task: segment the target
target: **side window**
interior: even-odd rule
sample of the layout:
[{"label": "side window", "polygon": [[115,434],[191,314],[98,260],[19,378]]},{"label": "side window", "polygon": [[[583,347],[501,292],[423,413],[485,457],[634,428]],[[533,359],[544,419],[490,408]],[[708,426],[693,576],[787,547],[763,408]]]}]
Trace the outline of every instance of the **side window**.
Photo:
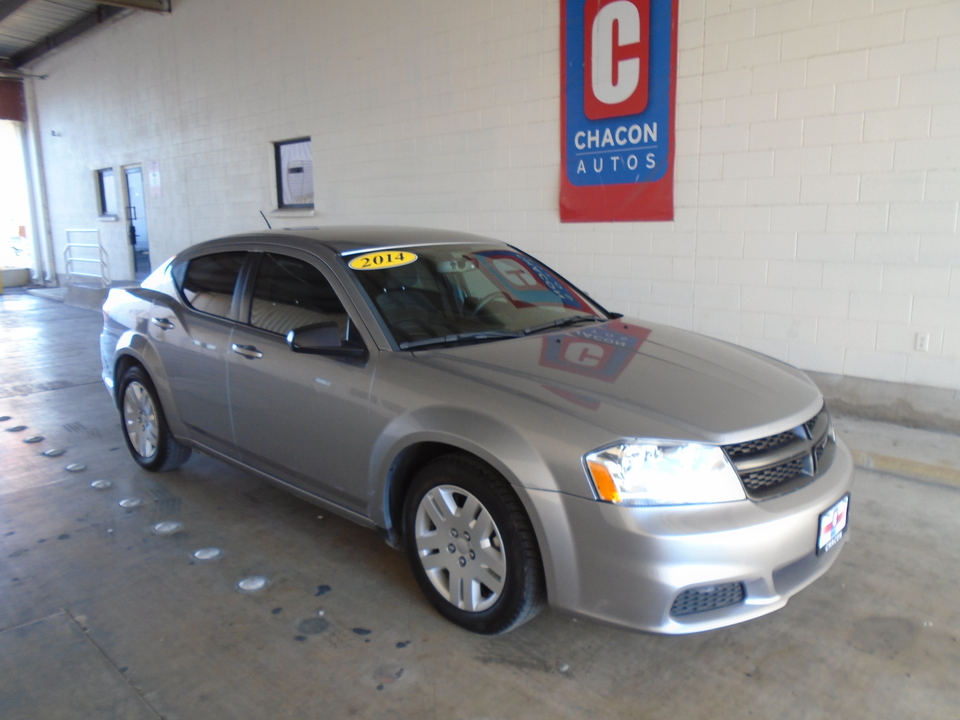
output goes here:
[{"label": "side window", "polygon": [[275,143],[275,163],[278,209],[293,208],[314,208],[312,152],[311,138],[307,137]]},{"label": "side window", "polygon": [[310,264],[297,259],[281,255],[265,254],[259,264],[251,308],[250,324],[261,329],[284,335],[293,329],[324,322],[337,322],[342,339],[348,339],[349,325],[347,313],[330,284],[320,271]]},{"label": "side window", "polygon": [[234,252],[218,253],[196,258],[189,262],[182,285],[182,291],[189,305],[199,311],[222,317],[229,316],[235,286],[246,252]]}]

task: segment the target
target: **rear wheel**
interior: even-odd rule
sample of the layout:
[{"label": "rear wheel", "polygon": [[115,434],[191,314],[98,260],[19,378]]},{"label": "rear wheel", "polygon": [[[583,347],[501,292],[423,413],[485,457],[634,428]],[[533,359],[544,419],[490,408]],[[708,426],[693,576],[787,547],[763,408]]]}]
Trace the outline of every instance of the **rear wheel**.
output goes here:
[{"label": "rear wheel", "polygon": [[448,455],[432,461],[417,474],[408,492],[404,508],[404,544],[415,576],[423,592],[440,613],[453,622],[473,632],[491,635],[506,632],[536,616],[545,599],[543,571],[532,527],[519,501],[507,482],[490,468],[466,456]]},{"label": "rear wheel", "polygon": [[169,431],[154,385],[145,371],[138,365],[132,365],[122,375],[118,394],[120,415],[127,447],[135,461],[142,467],[150,471],[164,471],[178,468],[191,456],[191,449],[178,442]]}]

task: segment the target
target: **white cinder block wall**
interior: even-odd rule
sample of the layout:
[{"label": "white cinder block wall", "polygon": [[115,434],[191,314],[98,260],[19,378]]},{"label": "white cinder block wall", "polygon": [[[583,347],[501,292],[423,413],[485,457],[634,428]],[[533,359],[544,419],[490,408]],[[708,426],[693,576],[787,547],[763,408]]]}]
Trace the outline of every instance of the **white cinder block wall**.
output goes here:
[{"label": "white cinder block wall", "polygon": [[[277,226],[367,222],[438,226],[475,231],[515,243],[546,260],[613,309],[717,336],[819,372],[960,390],[960,1],[943,0],[680,0],[675,222],[667,223],[560,224],[558,218],[559,150],[559,0],[421,0],[415,3],[374,0],[335,3],[298,0],[174,0],[171,16],[136,14],[102,28],[37,63],[32,70],[49,76],[34,82],[54,241],[60,248],[66,227],[100,227],[114,262],[114,277],[128,276],[123,223],[98,221],[94,174],[96,168],[159,163],[161,194],[146,198],[153,262],[206,237],[262,228],[260,209]],[[276,212],[272,142],[309,135],[313,140],[316,213]],[[917,334],[930,336],[928,351],[916,351]]]}]

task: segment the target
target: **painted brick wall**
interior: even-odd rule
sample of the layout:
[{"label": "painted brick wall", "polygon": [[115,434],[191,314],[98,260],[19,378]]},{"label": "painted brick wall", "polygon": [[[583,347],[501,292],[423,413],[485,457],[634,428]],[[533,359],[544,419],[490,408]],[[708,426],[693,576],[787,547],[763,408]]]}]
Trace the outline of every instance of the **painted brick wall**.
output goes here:
[{"label": "painted brick wall", "polygon": [[[807,369],[914,384],[960,388],[960,243],[957,202],[960,195],[960,128],[947,118],[960,118],[960,3],[889,0],[796,0],[770,2],[682,2],[679,117],[685,205],[696,208],[692,327],[782,358]],[[917,334],[929,335],[929,350],[916,351]],[[652,298],[669,318],[674,303]]]},{"label": "painted brick wall", "polygon": [[[348,3],[235,0],[175,1],[172,16],[134,15],[109,25],[36,65],[49,79],[35,82],[55,241],[70,227],[100,227],[119,268],[126,254],[122,224],[97,221],[94,169],[159,162],[163,194],[147,198],[153,262],[209,236],[261,228],[260,209],[282,226],[364,222],[438,226],[474,231],[514,242],[552,264],[611,308],[730,340],[814,371],[960,389],[960,4],[954,0],[681,0],[675,222],[560,225],[557,210],[559,162],[559,3],[555,0],[422,0],[416,3],[364,0]],[[276,212],[271,142],[306,135],[313,136],[316,214]],[[930,336],[927,352],[916,351],[917,334]]]}]

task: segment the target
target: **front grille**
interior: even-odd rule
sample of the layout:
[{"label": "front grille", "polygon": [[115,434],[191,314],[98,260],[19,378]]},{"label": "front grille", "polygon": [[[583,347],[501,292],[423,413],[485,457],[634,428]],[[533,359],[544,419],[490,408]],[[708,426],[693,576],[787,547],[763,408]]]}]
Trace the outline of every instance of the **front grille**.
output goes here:
[{"label": "front grille", "polygon": [[793,429],[763,438],[724,446],[724,450],[738,472],[747,494],[751,499],[762,500],[781,495],[798,489],[812,482],[831,463],[835,447],[830,430],[831,422],[825,406],[817,415]]},{"label": "front grille", "polygon": [[807,463],[802,458],[778,465],[742,475],[741,479],[747,491],[753,494],[760,494],[769,489],[777,487],[793,479],[799,475],[808,474],[805,467]]},{"label": "front grille", "polygon": [[742,457],[747,457],[768,450],[777,448],[790,443],[796,440],[797,436],[795,430],[791,430],[779,434],[746,442],[729,445],[724,448],[732,461]]},{"label": "front grille", "polygon": [[673,602],[670,613],[673,616],[681,616],[710,611],[739,603],[744,599],[744,589],[742,583],[736,582],[690,589],[683,591]]}]

